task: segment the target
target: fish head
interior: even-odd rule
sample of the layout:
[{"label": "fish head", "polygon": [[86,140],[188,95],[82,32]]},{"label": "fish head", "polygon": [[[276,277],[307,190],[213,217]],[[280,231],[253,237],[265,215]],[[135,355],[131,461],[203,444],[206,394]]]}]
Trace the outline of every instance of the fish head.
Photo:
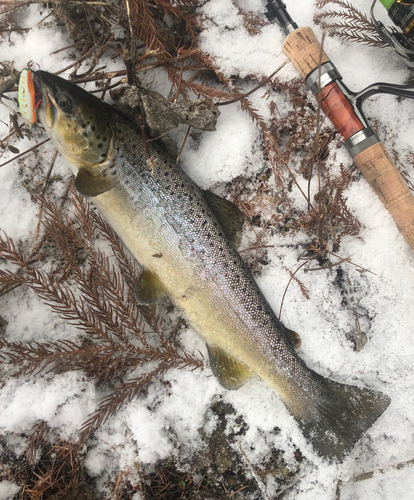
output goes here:
[{"label": "fish head", "polygon": [[114,131],[111,125],[111,107],[77,85],[50,73],[41,70],[33,72],[33,80],[36,92],[36,109],[37,117],[62,155],[75,166],[86,169],[92,173],[98,173],[104,169],[112,159],[114,146]]}]

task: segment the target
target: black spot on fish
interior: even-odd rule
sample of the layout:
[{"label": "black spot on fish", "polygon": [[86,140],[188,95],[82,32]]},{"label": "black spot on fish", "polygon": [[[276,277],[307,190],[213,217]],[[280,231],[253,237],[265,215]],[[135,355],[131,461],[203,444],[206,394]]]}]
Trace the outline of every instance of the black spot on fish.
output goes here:
[{"label": "black spot on fish", "polygon": [[98,139],[102,138],[101,137],[98,133],[97,138]]},{"label": "black spot on fish", "polygon": [[105,142],[108,140],[107,136],[106,138],[105,136],[102,140]]},{"label": "black spot on fish", "polygon": [[81,126],[82,128],[86,128],[86,124],[84,123],[82,123]]},{"label": "black spot on fish", "polygon": [[87,137],[87,133],[85,131],[82,135],[85,137]]},{"label": "black spot on fish", "polygon": [[117,171],[115,170],[111,172],[111,175],[115,176],[117,173]]},{"label": "black spot on fish", "polygon": [[[102,148],[103,146],[102,142],[101,144],[100,142],[98,145],[98,148]],[[122,159],[122,154],[121,157]]]}]

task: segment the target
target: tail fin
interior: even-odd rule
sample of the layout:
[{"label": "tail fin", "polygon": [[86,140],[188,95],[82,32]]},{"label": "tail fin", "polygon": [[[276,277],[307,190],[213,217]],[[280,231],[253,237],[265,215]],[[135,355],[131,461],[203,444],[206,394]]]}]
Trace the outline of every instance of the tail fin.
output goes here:
[{"label": "tail fin", "polygon": [[379,392],[353,386],[340,384],[329,379],[323,379],[324,395],[318,399],[315,409],[310,416],[299,421],[300,426],[304,434],[310,441],[317,452],[324,457],[341,460],[387,408],[390,402],[389,397]]}]

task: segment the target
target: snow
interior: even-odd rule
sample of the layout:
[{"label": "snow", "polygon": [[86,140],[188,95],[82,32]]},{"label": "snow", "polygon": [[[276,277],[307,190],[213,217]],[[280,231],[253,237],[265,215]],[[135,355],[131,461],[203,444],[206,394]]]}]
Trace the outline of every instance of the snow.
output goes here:
[{"label": "snow", "polygon": [[[295,283],[291,283],[283,306],[282,319],[288,327],[300,333],[303,342],[298,352],[309,367],[340,382],[377,389],[390,396],[392,404],[358,443],[342,464],[330,464],[317,456],[276,394],[257,379],[234,392],[225,391],[207,369],[201,371],[172,370],[164,377],[170,383],[152,386],[146,396],[134,399],[99,429],[85,459],[85,468],[91,476],[103,477],[119,469],[139,470],[135,462],[150,464],[173,455],[179,447],[182,458],[200,447],[200,427],[209,436],[216,427],[216,418],[209,409],[213,401],[224,401],[232,405],[249,426],[238,442],[251,465],[267,458],[273,448],[283,449],[286,462],[293,464],[295,451],[298,447],[307,458],[301,465],[300,479],[283,498],[299,500],[333,499],[338,480],[342,480],[341,500],[413,499],[414,477],[410,468],[396,470],[388,466],[414,458],[414,344],[412,340],[414,321],[414,255],[398,231],[391,217],[365,181],[352,182],[346,193],[349,207],[364,226],[359,238],[344,237],[340,254],[372,272],[362,274],[351,264],[346,269],[352,285],[355,303],[366,312],[368,341],[362,352],[354,352],[347,336],[354,326],[354,319],[350,311],[341,307],[341,294],[334,283],[335,271],[301,273],[300,278],[309,290],[311,300],[306,300]],[[4,380],[0,387],[0,434],[28,433],[35,422],[42,418],[63,439],[75,439],[79,428],[105,395],[79,372],[54,375],[48,374]],[[182,166],[202,188],[219,188],[238,176],[255,174],[263,168],[260,133],[238,104],[222,106],[216,132],[201,134],[201,143],[189,141],[181,157]],[[260,34],[254,37],[248,34],[233,2],[229,0],[210,0],[201,7],[205,27],[200,36],[202,50],[211,55],[225,76],[268,75],[287,59],[282,50],[283,36],[278,26],[265,26]],[[405,82],[411,73],[390,49],[380,50],[359,45],[346,45],[327,36],[324,47],[351,89],[360,89],[376,81]],[[19,289],[0,299],[0,316],[8,321],[6,338],[18,341],[55,341],[76,336],[75,328],[60,320],[28,290]],[[63,30],[42,22],[29,32],[13,33],[0,44],[1,61],[13,60],[16,68],[22,69],[31,59],[45,70],[54,72],[70,64],[71,60],[65,52],[51,55],[52,51],[72,42]],[[10,236],[30,247],[37,218],[37,207],[21,184],[20,165],[15,161],[0,169],[0,228]],[[381,94],[363,104],[369,122],[379,125],[378,133],[387,148],[397,150],[403,163],[414,148],[412,129],[414,103]],[[292,236],[270,235],[267,241],[269,264],[263,268],[256,280],[276,313],[290,275],[297,268],[300,251],[296,246],[307,237],[297,233]],[[313,26],[312,17],[315,11],[313,2],[290,2],[287,7],[299,26]],[[26,26],[34,26],[49,12],[38,4],[17,11]],[[208,359],[205,345],[190,329],[181,335],[181,342],[192,352],[200,351]],[[54,148],[49,144],[27,158],[25,168],[38,161],[49,162]],[[168,94],[170,86],[162,73],[148,72],[143,78],[155,82],[153,88]],[[254,105],[267,120],[269,115],[264,89],[260,90],[250,97]],[[12,498],[21,487],[7,480],[0,483],[0,500]],[[239,0],[238,5],[264,16],[264,1]],[[271,500],[279,492],[271,475],[263,480],[263,490]],[[294,66],[289,64],[278,74],[286,82],[297,76]],[[386,468],[369,480],[357,482],[351,480],[362,473]],[[350,164],[345,148],[338,145],[335,161]],[[3,135],[7,134],[8,110],[0,105]],[[63,160],[58,159],[55,171],[65,176],[69,171]],[[283,96],[279,96],[278,109],[283,117],[289,110]],[[356,6],[368,14],[371,0],[360,0]],[[293,185],[292,197],[298,205],[304,203],[298,189]],[[237,426],[235,418],[228,416],[226,433]],[[34,144],[25,139],[18,144],[22,152]],[[186,132],[182,130],[176,133],[179,144]],[[108,58],[104,62],[111,69],[117,65]],[[303,189],[307,189],[307,180],[297,179]],[[316,26],[315,34],[320,40],[323,32]],[[5,152],[2,162],[14,155]],[[249,91],[254,85],[248,83],[244,90]]]},{"label": "snow", "polygon": [[[222,113],[216,128],[217,133],[209,134],[204,137],[202,143],[195,148],[187,148],[181,156],[186,172],[204,189],[231,181],[234,177],[236,170],[238,175],[249,172],[249,165],[254,164],[256,168],[261,155],[256,146],[257,139],[255,125],[250,121],[245,121],[243,112],[237,106],[228,111],[226,107],[222,107]],[[192,165],[202,162],[205,161],[204,168],[199,168],[194,172]],[[241,123],[235,131],[234,124],[236,123]],[[211,151],[216,152],[211,158]]]},{"label": "snow", "polygon": [[10,481],[2,481],[0,484],[0,499],[3,500],[12,500],[15,495],[21,490],[20,486]]}]

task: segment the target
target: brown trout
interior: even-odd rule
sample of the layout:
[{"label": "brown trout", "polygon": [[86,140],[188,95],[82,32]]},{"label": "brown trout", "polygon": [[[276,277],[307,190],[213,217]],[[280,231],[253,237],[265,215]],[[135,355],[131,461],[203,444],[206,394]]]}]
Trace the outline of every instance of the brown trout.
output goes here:
[{"label": "brown trout", "polygon": [[236,389],[252,377],[258,376],[277,392],[317,452],[328,458],[342,458],[386,409],[390,401],[387,396],[372,390],[341,384],[325,378],[308,368],[295,352],[294,345],[298,337],[278,320],[236,250],[242,223],[239,211],[231,203],[200,189],[180,168],[156,141],[144,143],[139,126],[118,111],[81,88],[42,70],[32,73],[38,95],[37,116],[59,151],[73,165],[76,175],[75,185],[79,192],[90,198],[144,269],[138,285],[138,294],[142,301],[152,301],[164,293],[181,309],[193,328],[207,342],[212,370],[225,388]]}]

